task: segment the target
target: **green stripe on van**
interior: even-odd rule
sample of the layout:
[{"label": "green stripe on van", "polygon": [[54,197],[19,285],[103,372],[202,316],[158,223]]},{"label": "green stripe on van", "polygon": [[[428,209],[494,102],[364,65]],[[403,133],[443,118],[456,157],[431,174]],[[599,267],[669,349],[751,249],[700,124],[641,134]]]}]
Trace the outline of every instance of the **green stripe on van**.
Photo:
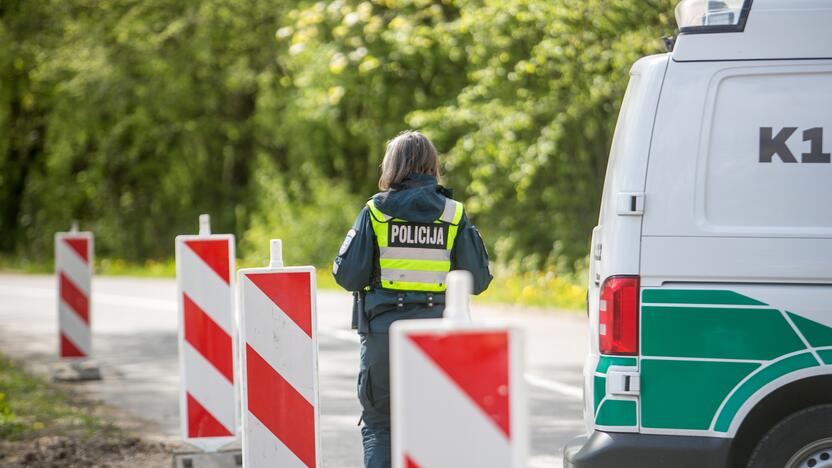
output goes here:
[{"label": "green stripe on van", "polygon": [[822,351],[818,351],[818,353],[821,358],[826,365],[832,365],[832,350],[820,350]]},{"label": "green stripe on van", "polygon": [[717,419],[714,429],[720,432],[727,432],[734,417],[742,405],[760,388],[782,376],[794,371],[819,365],[817,361],[811,353],[807,352],[789,357],[771,364],[759,370],[747,380],[733,393],[724,406]]},{"label": "green stripe on van", "polygon": [[806,347],[780,312],[774,309],[682,307],[664,306],[643,306],[642,311],[642,354],[646,356],[770,360]]},{"label": "green stripe on van", "polygon": [[593,408],[595,413],[598,411],[600,403],[606,395],[606,377],[595,376],[594,379],[593,389],[594,391],[594,404]]},{"label": "green stripe on van", "polygon": [[768,305],[764,303],[732,291],[726,290],[708,290],[686,289],[645,289],[642,294],[642,303],[686,304],[743,305]]},{"label": "green stripe on van", "polygon": [[832,328],[822,324],[793,313],[787,312],[789,316],[810,344],[814,347],[821,347],[832,346]]},{"label": "green stripe on van", "polygon": [[604,401],[598,412],[596,420],[596,425],[611,426],[635,426],[637,423],[637,409],[636,402],[631,400],[611,400],[609,399]]},{"label": "green stripe on van", "polygon": [[641,363],[641,382],[642,426],[654,428],[692,429],[707,430],[719,406],[732,389],[745,377],[760,366],[756,363],[707,361],[657,360],[642,358]]},{"label": "green stripe on van", "polygon": [[605,374],[610,366],[631,366],[635,367],[637,365],[637,361],[635,357],[626,357],[612,356],[600,355],[598,363],[596,370],[596,372],[600,373]]}]

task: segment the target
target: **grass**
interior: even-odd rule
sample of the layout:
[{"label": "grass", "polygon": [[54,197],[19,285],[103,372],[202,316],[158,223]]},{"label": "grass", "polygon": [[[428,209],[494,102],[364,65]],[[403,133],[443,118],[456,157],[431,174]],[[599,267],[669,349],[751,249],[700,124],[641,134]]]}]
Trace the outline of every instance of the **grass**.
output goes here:
[{"label": "grass", "polygon": [[26,373],[12,361],[0,355],[0,440],[19,440],[45,433],[70,433],[85,437],[91,437],[113,428],[94,415],[89,414],[89,410],[75,402],[70,395],[52,386],[44,380]]},{"label": "grass", "polygon": [[[121,259],[101,258],[95,258],[95,273],[99,275],[116,276],[157,277],[176,277],[175,263],[173,259],[164,261],[148,260],[143,263],[125,261]],[[46,274],[54,272],[54,266],[52,262],[42,261],[32,261],[17,257],[0,256],[0,271],[33,274]]]},{"label": "grass", "polygon": [[[517,273],[504,268],[497,268],[494,274],[495,278],[487,291],[475,298],[476,302],[495,304],[506,304],[546,308],[556,308],[579,311],[585,308],[586,289],[584,279],[579,275],[558,275],[554,271]],[[96,260],[95,273],[101,275],[148,277],[176,277],[175,263],[173,259],[162,261],[149,260],[143,263],[128,262],[118,259],[101,258]],[[33,262],[18,258],[0,257],[0,271],[7,271],[25,273],[50,273],[54,270],[52,264],[47,262]],[[317,268],[317,284],[320,289],[340,289],[332,277],[330,265]],[[236,268],[261,267],[265,264],[238,259]]]},{"label": "grass", "polygon": [[555,308],[579,311],[584,310],[586,306],[586,287],[580,276],[558,275],[552,271],[547,272],[507,273],[494,273],[494,279],[488,289],[474,300],[489,303],[509,304],[545,308]]},{"label": "grass", "polygon": [[148,260],[143,263],[137,263],[129,262],[119,259],[111,259],[106,258],[96,261],[95,270],[96,274],[112,276],[154,277],[165,277],[174,278],[176,275],[176,270],[175,261],[172,259],[165,261]]},{"label": "grass", "polygon": [[[581,311],[585,309],[586,291],[579,278],[559,276],[552,272],[535,272],[519,274],[502,272],[494,274],[494,279],[487,290],[481,294],[473,298],[474,302],[492,304],[505,304],[545,308],[555,308],[576,311]],[[317,272],[317,284],[320,289],[341,289],[332,277],[330,268],[319,268]]]},{"label": "grass", "polygon": [[53,270],[53,265],[50,263],[39,261],[34,262],[21,257],[0,256],[0,271],[19,273],[36,274],[40,274],[51,273]]}]

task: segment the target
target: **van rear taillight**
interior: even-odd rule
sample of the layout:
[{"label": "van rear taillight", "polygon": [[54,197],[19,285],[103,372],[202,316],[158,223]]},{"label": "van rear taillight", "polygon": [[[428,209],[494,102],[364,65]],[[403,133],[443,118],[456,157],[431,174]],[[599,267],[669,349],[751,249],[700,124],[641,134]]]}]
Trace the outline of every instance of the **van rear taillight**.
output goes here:
[{"label": "van rear taillight", "polygon": [[639,276],[615,276],[606,279],[601,288],[599,306],[599,348],[601,354],[616,355],[638,355],[638,338]]}]

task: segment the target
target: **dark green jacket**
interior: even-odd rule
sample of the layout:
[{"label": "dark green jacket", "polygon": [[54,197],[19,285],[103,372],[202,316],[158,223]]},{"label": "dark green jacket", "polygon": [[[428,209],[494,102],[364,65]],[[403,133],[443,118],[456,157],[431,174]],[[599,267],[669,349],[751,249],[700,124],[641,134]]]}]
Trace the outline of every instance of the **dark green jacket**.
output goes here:
[{"label": "dark green jacket", "polygon": [[[338,284],[348,291],[353,291],[356,297],[353,315],[353,327],[362,332],[386,332],[393,321],[408,318],[440,318],[444,305],[444,293],[404,292],[385,290],[378,287],[379,270],[378,249],[372,227],[368,208],[364,207],[361,211],[343,243],[333,266],[333,275]],[[413,222],[430,223],[438,219],[445,207],[445,197],[451,197],[451,191],[439,185],[434,177],[426,174],[414,174],[388,191],[373,196],[376,207],[387,215]],[[457,236],[451,254],[451,270],[467,270],[473,275],[473,293],[477,295],[487,288],[492,279],[488,263],[488,256],[480,235],[476,228],[464,214],[460,222]],[[428,295],[433,295],[434,307],[428,307]]]}]

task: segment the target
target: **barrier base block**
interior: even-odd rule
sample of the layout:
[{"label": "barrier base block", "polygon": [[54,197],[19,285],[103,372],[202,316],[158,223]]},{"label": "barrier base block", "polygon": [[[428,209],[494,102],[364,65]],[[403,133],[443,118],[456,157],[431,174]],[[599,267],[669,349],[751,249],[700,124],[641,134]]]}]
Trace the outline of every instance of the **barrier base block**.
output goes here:
[{"label": "barrier base block", "polygon": [[242,454],[241,450],[224,450],[222,451],[207,453],[203,452],[183,453],[175,454],[173,458],[173,468],[238,468],[242,466]]},{"label": "barrier base block", "polygon": [[61,362],[53,368],[53,380],[60,382],[76,382],[102,380],[101,374],[99,366],[94,361],[81,361],[77,362]]}]

